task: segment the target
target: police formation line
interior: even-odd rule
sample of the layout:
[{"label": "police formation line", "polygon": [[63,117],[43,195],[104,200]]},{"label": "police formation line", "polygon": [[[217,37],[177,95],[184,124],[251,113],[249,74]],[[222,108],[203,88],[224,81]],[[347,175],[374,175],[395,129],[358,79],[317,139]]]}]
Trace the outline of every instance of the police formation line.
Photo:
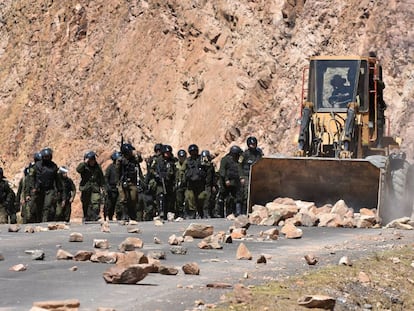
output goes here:
[{"label": "police formation line", "polygon": [[[168,212],[174,213],[175,217],[194,218],[224,217],[232,213],[236,215],[247,214],[247,197],[250,166],[263,156],[262,150],[257,145],[257,139],[251,135],[246,142],[248,148],[244,151],[238,146],[232,146],[227,154],[221,159],[219,170],[216,170],[209,150],[200,151],[198,145],[190,144],[186,150],[180,149],[175,158],[171,145],[158,144],[154,145],[154,154],[144,161],[141,154],[129,143],[122,143],[120,150],[111,155],[112,162],[104,172],[98,163],[96,154],[93,150],[86,153],[83,160],[75,169],[80,175],[79,189],[84,221],[95,221],[100,219],[102,206],[104,220],[151,220],[157,216],[166,220]],[[24,170],[16,195],[3,174],[3,169],[0,168],[0,223],[17,223],[16,213],[21,212],[22,223],[31,223],[53,221],[70,221],[71,213],[71,206],[76,194],[76,188],[73,181],[68,175],[68,169],[64,166],[59,167],[52,161],[53,151],[49,148],[45,148],[34,155],[34,160]],[[146,165],[146,174],[141,170],[141,165]]]}]

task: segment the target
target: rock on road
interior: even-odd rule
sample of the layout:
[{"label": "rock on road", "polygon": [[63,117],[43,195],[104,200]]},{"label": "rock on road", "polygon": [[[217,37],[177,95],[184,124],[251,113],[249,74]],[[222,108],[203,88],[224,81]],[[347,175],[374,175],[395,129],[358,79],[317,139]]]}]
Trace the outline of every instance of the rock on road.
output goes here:
[{"label": "rock on road", "polygon": [[[278,240],[263,240],[260,236],[260,232],[271,228],[252,225],[247,231],[247,236],[230,244],[223,244],[223,249],[200,249],[197,245],[202,239],[182,243],[188,250],[186,255],[178,255],[171,253],[168,238],[173,234],[181,236],[190,223],[201,223],[213,225],[215,233],[221,230],[227,232],[233,222],[225,219],[210,219],[208,220],[185,220],[181,222],[167,222],[160,226],[155,226],[153,222],[141,222],[134,226],[140,229],[141,233],[128,233],[127,226],[114,222],[110,222],[110,233],[102,232],[100,223],[82,224],[70,224],[68,230],[58,230],[30,233],[24,232],[27,225],[21,225],[20,232],[8,232],[9,225],[0,225],[0,253],[4,258],[0,263],[0,310],[29,310],[35,301],[78,299],[80,303],[80,310],[95,310],[99,307],[113,308],[117,310],[165,310],[172,311],[193,310],[196,300],[201,300],[206,303],[218,303],[222,295],[231,291],[231,288],[209,288],[207,284],[220,283],[252,285],[259,284],[285,276],[304,272],[322,265],[337,264],[340,257],[346,255],[353,258],[390,248],[395,244],[413,242],[414,231],[407,231],[391,229],[352,229],[338,228],[302,227],[303,237],[299,239],[286,239],[281,235]],[[162,275],[158,273],[151,273],[136,285],[121,285],[104,283],[103,273],[111,264],[94,263],[89,261],[57,260],[56,255],[59,248],[73,254],[80,250],[97,251],[93,246],[94,239],[107,239],[110,246],[109,250],[117,252],[121,242],[131,236],[140,238],[144,243],[143,248],[138,250],[147,254],[153,251],[165,251],[166,259],[161,261],[162,265],[178,268],[178,275]],[[244,243],[253,256],[252,260],[236,260],[236,254],[239,243]],[[200,275],[185,275],[181,268],[185,263],[196,262],[200,268]],[[44,250],[44,260],[33,260],[28,250]],[[309,266],[304,258],[310,252],[319,258],[319,262],[314,266]],[[83,234],[83,242],[69,242],[69,235],[74,232]],[[28,269],[18,272],[10,271],[9,267],[22,263]],[[268,259],[266,264],[257,264],[256,261],[263,253]],[[160,238],[161,244],[154,243],[154,237]],[[36,224],[46,229],[48,224]]]}]

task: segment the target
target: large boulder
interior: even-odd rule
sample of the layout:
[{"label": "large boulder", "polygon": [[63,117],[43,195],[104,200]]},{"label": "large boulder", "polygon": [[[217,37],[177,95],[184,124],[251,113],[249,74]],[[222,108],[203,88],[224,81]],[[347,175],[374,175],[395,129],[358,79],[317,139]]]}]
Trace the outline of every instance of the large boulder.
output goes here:
[{"label": "large boulder", "polygon": [[143,267],[138,264],[134,265],[125,266],[121,265],[116,265],[111,267],[103,273],[103,278],[107,283],[120,284],[135,284],[144,279],[148,274],[150,269],[146,266]]}]

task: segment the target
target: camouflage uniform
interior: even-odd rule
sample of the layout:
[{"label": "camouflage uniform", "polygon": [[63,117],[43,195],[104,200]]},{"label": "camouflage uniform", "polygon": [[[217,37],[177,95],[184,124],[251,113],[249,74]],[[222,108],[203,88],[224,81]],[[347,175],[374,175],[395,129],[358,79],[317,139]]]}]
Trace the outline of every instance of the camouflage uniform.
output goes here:
[{"label": "camouflage uniform", "polygon": [[[92,157],[88,158],[87,153],[85,160],[85,162],[81,162],[75,170],[81,175],[81,179],[79,189],[81,192],[81,199],[84,218],[87,221],[95,221],[99,219],[100,207],[102,200],[102,191],[105,185],[105,181],[103,172],[100,166],[96,161],[96,159],[92,160]],[[94,154],[93,158],[95,158]]]},{"label": "camouflage uniform", "polygon": [[[237,216],[241,213],[241,204],[243,199],[243,195],[241,185],[241,179],[242,173],[241,166],[239,162],[239,156],[242,151],[238,146],[233,146],[230,153],[223,157],[220,163],[220,167],[219,172],[220,175],[221,189],[226,209],[226,216],[233,213]],[[219,214],[224,214],[221,210]],[[236,148],[237,147],[237,154],[236,152]]]},{"label": "camouflage uniform", "polygon": [[154,165],[151,169],[151,179],[154,179],[156,183],[156,197],[157,211],[159,216],[165,219],[167,218],[167,212],[175,212],[174,208],[175,202],[175,182],[176,168],[175,164],[176,160],[172,155],[172,149],[169,145],[164,145],[162,150],[162,155],[158,157]]},{"label": "camouflage uniform", "polygon": [[119,184],[118,188],[119,194],[119,200],[121,209],[121,213],[117,212],[117,218],[124,219],[142,220],[143,211],[138,209],[138,187],[139,181],[143,179],[143,175],[139,164],[142,162],[142,158],[140,154],[135,155],[132,153],[135,148],[128,144],[130,150],[127,152],[124,145],[122,155],[116,162],[116,169],[118,174]]},{"label": "camouflage uniform", "polygon": [[3,171],[0,167],[0,224],[3,224],[8,223],[8,217],[10,216],[11,223],[15,223],[16,218],[16,214],[14,208],[15,194],[13,190],[11,188],[7,180],[5,178],[4,180]]},{"label": "camouflage uniform", "polygon": [[[35,220],[35,222],[45,222],[54,220],[58,193],[62,193],[62,183],[58,174],[58,167],[51,159],[51,151],[49,148],[42,150],[42,160],[35,163],[33,173],[33,178],[29,181],[34,182],[34,186],[27,185],[32,192],[31,198],[33,204],[31,207],[31,216],[30,218]],[[63,193],[62,195],[62,199],[66,199]]]},{"label": "camouflage uniform", "polygon": [[263,157],[263,153],[261,149],[260,149],[256,147],[254,148],[248,148],[243,154],[241,158],[242,174],[242,179],[244,179],[244,183],[242,185],[243,198],[242,207],[242,214],[247,214],[247,209],[248,191],[249,183],[250,167],[256,162]]},{"label": "camouflage uniform", "polygon": [[112,220],[116,209],[118,212],[118,216],[121,217],[122,212],[119,201],[119,192],[118,188],[119,182],[119,175],[117,172],[116,165],[115,161],[107,167],[105,171],[106,191],[107,196],[105,201],[104,218],[108,217],[109,220]]},{"label": "camouflage uniform", "polygon": [[[59,170],[63,186],[62,194],[58,197],[58,205],[56,211],[56,220],[61,221],[70,222],[71,210],[72,212],[71,206],[74,199],[76,195],[76,187],[72,179],[67,176],[67,170],[64,168]],[[65,197],[65,200],[62,198]]]},{"label": "camouflage uniform", "polygon": [[182,217],[186,217],[185,208],[186,200],[185,201],[186,183],[185,173],[187,165],[186,160],[186,159],[182,160],[184,161],[177,161],[176,164],[176,170],[175,183],[176,193],[175,210],[177,214],[177,216]]},{"label": "camouflage uniform", "polygon": [[206,151],[203,151],[201,155],[201,166],[205,172],[205,188],[206,198],[203,203],[204,216],[215,217],[213,218],[219,217],[215,210],[215,198],[217,191],[216,184],[215,167],[213,162],[212,164],[209,154],[205,156],[202,154]]}]

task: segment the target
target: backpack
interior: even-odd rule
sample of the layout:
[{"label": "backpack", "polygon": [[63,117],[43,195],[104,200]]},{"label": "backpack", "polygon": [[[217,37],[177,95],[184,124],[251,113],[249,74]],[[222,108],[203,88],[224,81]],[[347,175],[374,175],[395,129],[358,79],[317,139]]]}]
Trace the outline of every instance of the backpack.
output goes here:
[{"label": "backpack", "polygon": [[195,160],[191,159],[192,160],[187,160],[187,166],[186,177],[187,181],[199,181],[203,180],[206,176],[206,172],[205,171],[201,165],[201,163],[199,159]]}]

